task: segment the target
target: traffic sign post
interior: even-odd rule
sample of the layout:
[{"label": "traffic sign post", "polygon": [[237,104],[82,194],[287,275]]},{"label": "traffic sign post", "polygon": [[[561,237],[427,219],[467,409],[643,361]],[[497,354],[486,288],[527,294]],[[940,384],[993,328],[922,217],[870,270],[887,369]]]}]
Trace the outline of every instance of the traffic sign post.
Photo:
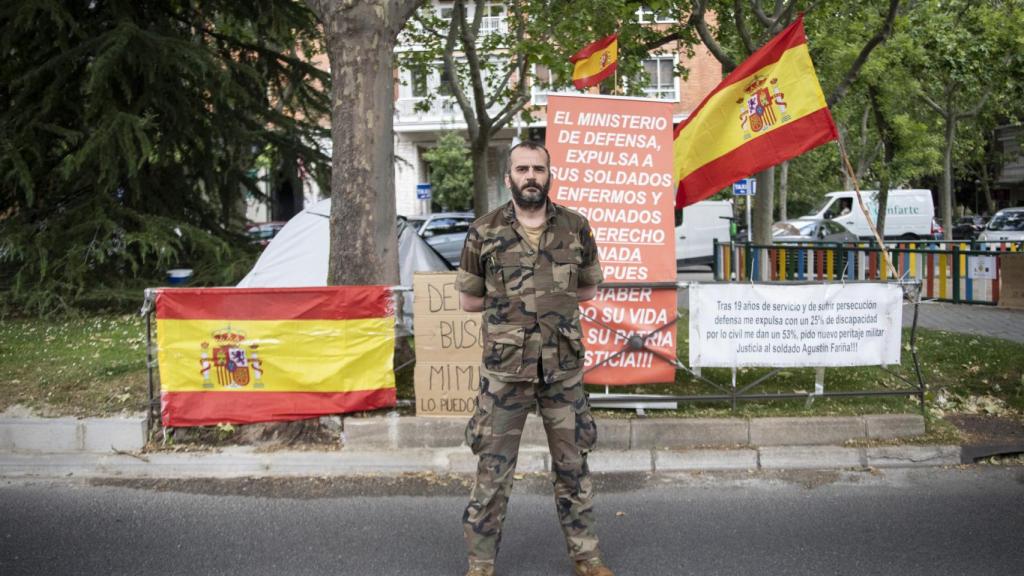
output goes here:
[{"label": "traffic sign post", "polygon": [[429,214],[431,211],[432,185],[429,183],[420,183],[416,185],[416,194],[417,200],[421,202],[420,214]]},{"label": "traffic sign post", "polygon": [[733,190],[734,196],[745,196],[746,214],[746,218],[747,240],[749,244],[752,240],[751,217],[751,197],[756,195],[757,183],[755,178],[746,178],[740,180],[733,184]]}]

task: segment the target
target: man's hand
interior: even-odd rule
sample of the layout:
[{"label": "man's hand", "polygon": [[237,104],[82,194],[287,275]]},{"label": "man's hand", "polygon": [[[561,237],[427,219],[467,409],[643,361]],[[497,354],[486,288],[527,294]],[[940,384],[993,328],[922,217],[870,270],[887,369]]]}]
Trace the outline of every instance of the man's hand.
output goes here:
[{"label": "man's hand", "polygon": [[577,293],[577,301],[582,302],[587,301],[592,299],[596,296],[598,285],[585,286],[587,287],[578,288]]},{"label": "man's hand", "polygon": [[484,310],[484,297],[479,297],[468,294],[464,292],[460,292],[460,304],[463,311],[468,312],[479,312]]}]

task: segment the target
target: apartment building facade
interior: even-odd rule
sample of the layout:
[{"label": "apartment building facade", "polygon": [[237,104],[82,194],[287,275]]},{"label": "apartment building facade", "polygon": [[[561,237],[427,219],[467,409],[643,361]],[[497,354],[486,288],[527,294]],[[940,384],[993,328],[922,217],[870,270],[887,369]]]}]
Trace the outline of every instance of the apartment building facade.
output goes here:
[{"label": "apartment building facade", "polygon": [[[442,133],[454,130],[465,134],[466,124],[461,110],[452,97],[444,95],[441,66],[439,64],[431,73],[423,77],[408,70],[397,70],[396,78],[394,122],[396,163],[395,174],[397,213],[405,215],[419,215],[431,212],[431,202],[417,198],[417,186],[430,183],[429,165],[423,158],[423,154],[434,146]],[[642,63],[651,80],[642,88],[646,97],[673,102],[673,121],[677,123],[687,117],[722,78],[721,66],[715,58],[702,47],[698,47],[693,58],[687,57],[685,47],[673,43],[651,53]],[[548,91],[531,87],[530,109],[534,120],[528,123],[517,120],[505,127],[493,138],[488,152],[489,188],[488,208],[492,208],[507,200],[510,195],[503,182],[507,152],[515,142],[525,139],[542,139],[546,128],[546,104]],[[481,26],[481,34],[507,31],[507,11],[503,2],[486,3]],[[638,21],[655,27],[667,25],[671,21],[642,7],[634,13]],[[430,6],[440,18],[450,18],[452,6],[451,0],[432,0]],[[689,71],[685,81],[675,72],[680,65]],[[417,50],[416,46],[403,44],[397,50]],[[537,77],[546,78],[545,70],[534,70]],[[582,93],[570,87],[563,93]],[[429,108],[421,109],[429,100]]]}]

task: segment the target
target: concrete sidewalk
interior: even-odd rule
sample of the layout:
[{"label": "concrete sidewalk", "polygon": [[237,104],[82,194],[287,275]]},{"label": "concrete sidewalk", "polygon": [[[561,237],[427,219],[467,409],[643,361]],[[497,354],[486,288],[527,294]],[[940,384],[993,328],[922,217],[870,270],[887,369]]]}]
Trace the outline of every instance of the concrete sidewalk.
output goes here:
[{"label": "concrete sidewalk", "polygon": [[[476,460],[462,440],[465,418],[394,417],[346,418],[337,450],[271,450],[248,447],[213,448],[196,452],[145,451],[144,418],[100,420],[0,418],[0,477],[130,477],[169,478],[391,474],[426,472],[468,474],[475,470]],[[590,456],[591,469],[598,473],[782,469],[827,469],[951,465],[961,463],[960,446],[890,446],[850,445],[872,440],[903,439],[925,434],[924,421],[920,415],[874,415],[855,417],[728,419],[600,419],[598,449]],[[517,470],[525,473],[550,471],[550,461],[540,420],[531,414],[523,438],[523,446]]]}]

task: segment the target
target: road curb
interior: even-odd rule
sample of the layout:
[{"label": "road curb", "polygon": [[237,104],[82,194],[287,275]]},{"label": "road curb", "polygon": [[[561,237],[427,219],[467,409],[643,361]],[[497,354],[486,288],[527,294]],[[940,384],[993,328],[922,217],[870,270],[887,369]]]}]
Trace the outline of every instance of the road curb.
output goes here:
[{"label": "road curb", "polygon": [[[476,460],[467,448],[386,450],[290,451],[260,452],[245,447],[212,452],[166,452],[131,454],[105,454],[82,452],[36,454],[0,452],[0,478],[108,477],[153,478],[313,477],[357,475],[399,475],[405,473],[472,474],[476,469]],[[719,449],[598,451],[590,455],[589,462],[594,473],[640,472],[644,473],[695,472],[739,470],[896,468],[960,464],[959,446],[899,446],[875,448],[832,446],[777,447]],[[517,473],[550,472],[550,459],[545,449],[524,449],[520,456]]]}]

